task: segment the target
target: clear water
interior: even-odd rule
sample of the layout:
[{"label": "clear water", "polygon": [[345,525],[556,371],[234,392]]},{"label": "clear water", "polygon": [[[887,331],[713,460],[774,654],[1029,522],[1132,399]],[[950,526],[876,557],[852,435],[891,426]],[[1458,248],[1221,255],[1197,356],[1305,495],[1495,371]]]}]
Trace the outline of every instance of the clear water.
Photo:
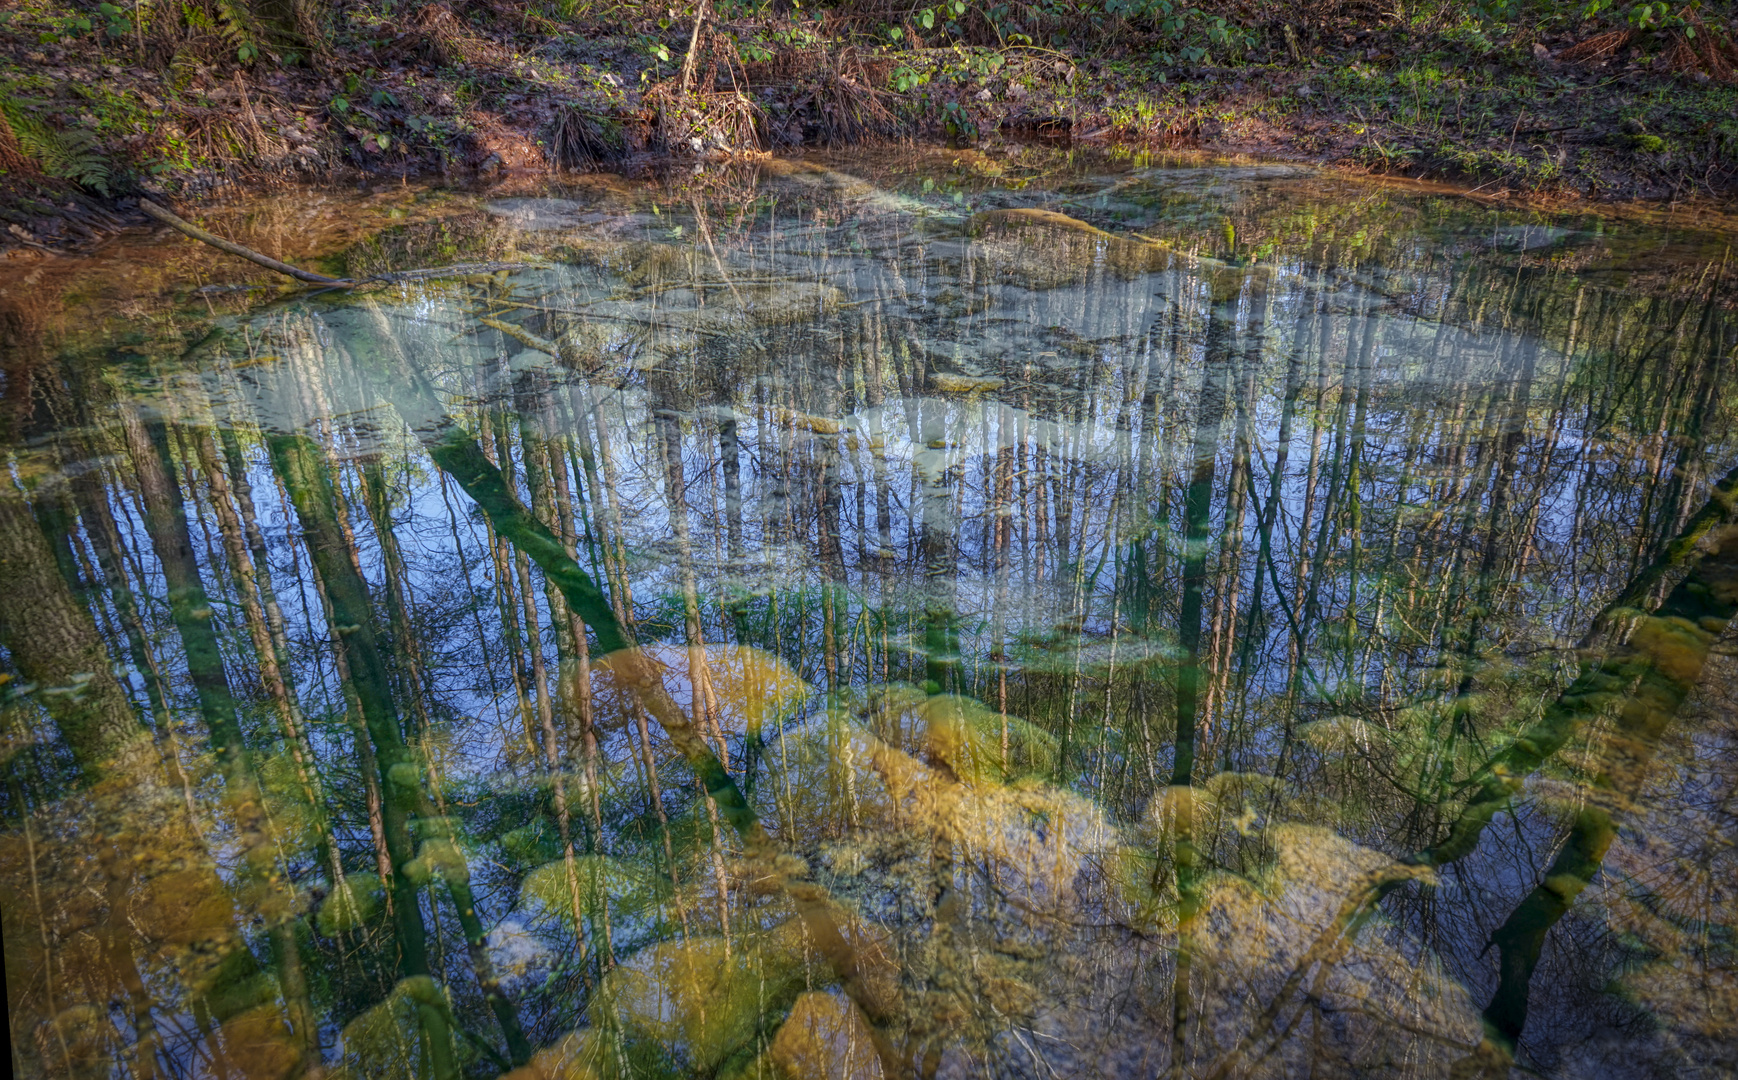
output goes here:
[{"label": "clear water", "polygon": [[1524,213],[1281,167],[1111,161],[1027,149],[1003,158],[921,151],[514,192],[294,193],[212,214],[246,242],[355,276],[465,261],[506,267],[346,290],[292,292],[165,233],[7,285],[0,547],[0,702],[5,752],[0,887],[15,1075],[164,1077],[778,1077],[1729,1076],[1738,1028],[1735,679],[1727,625],[1738,597],[1738,546],[1724,526],[1734,446],[1732,235],[1716,225]]}]

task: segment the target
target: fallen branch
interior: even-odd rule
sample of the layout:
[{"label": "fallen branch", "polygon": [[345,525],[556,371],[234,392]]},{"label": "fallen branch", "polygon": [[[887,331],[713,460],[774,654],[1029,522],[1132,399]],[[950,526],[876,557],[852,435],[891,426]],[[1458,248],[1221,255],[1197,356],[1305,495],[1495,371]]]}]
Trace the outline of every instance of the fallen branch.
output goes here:
[{"label": "fallen branch", "polygon": [[310,284],[353,289],[363,284],[408,282],[445,277],[487,275],[539,265],[528,263],[471,263],[432,268],[386,273],[359,280],[334,278],[301,269],[215,235],[188,222],[163,207],[148,200],[140,199],[140,207],[149,216],[192,238],[276,272]]},{"label": "fallen branch", "polygon": [[484,325],[493,328],[533,350],[545,353],[553,357],[559,357],[559,350],[557,345],[530,332],[521,327],[488,317],[479,317],[478,321]]},{"label": "fallen branch", "polygon": [[146,199],[140,199],[140,208],[150,217],[190,237],[279,273],[307,283],[351,287],[356,283],[348,279],[338,279],[300,269],[208,232],[188,222],[166,209]]},{"label": "fallen branch", "polygon": [[373,283],[397,283],[447,277],[473,277],[490,276],[503,272],[548,265],[544,263],[505,262],[454,264],[442,267],[390,272],[373,276],[354,283],[358,285]]}]

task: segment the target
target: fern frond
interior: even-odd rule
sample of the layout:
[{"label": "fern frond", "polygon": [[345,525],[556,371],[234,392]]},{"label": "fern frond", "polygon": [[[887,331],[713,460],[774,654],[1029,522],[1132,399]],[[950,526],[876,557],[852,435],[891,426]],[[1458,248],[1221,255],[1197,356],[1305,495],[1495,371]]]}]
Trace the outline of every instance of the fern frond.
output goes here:
[{"label": "fern frond", "polygon": [[212,0],[217,14],[219,31],[229,44],[237,48],[241,53],[244,61],[258,54],[267,38],[267,29],[248,6],[245,0]]},{"label": "fern frond", "polygon": [[23,152],[6,112],[0,108],[0,173],[32,172],[36,170],[33,160]]},{"label": "fern frond", "polygon": [[208,13],[198,4],[183,2],[181,6],[183,19],[187,26],[197,30],[213,31],[217,29],[214,21]]},{"label": "fern frond", "polygon": [[72,180],[84,187],[106,196],[110,194],[108,183],[112,175],[109,163],[100,151],[94,133],[80,129],[63,132],[57,131],[28,110],[29,103],[15,98],[0,99],[0,111],[12,131],[20,150],[39,165],[43,172],[52,177]]}]

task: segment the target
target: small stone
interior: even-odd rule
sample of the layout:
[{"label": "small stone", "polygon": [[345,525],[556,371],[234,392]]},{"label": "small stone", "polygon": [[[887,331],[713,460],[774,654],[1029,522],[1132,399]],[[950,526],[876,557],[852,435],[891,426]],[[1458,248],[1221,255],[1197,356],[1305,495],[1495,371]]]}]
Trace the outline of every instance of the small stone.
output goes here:
[{"label": "small stone", "polygon": [[980,376],[935,372],[930,372],[930,383],[939,392],[973,395],[989,392],[999,389],[1005,384],[1001,377],[987,376]]}]

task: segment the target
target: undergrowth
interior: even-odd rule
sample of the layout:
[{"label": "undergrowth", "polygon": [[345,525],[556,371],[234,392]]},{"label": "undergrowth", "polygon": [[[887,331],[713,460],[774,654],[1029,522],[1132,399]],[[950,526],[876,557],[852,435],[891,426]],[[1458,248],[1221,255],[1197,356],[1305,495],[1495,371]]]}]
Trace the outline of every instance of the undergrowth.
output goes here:
[{"label": "undergrowth", "polygon": [[837,0],[702,0],[678,5],[570,0],[202,0],[126,5],[100,0],[0,0],[0,188],[14,192],[67,186],[101,196],[161,188],[186,192],[249,177],[467,169],[613,168],[637,153],[738,154],[902,135],[971,141],[992,137],[1101,137],[1147,145],[1203,145],[1331,160],[1379,171],[1505,179],[1510,187],[1657,194],[1730,188],[1738,152],[1738,8],[1731,0],[1663,4],[1653,0],[1430,0],[1379,5],[1363,0]]}]

